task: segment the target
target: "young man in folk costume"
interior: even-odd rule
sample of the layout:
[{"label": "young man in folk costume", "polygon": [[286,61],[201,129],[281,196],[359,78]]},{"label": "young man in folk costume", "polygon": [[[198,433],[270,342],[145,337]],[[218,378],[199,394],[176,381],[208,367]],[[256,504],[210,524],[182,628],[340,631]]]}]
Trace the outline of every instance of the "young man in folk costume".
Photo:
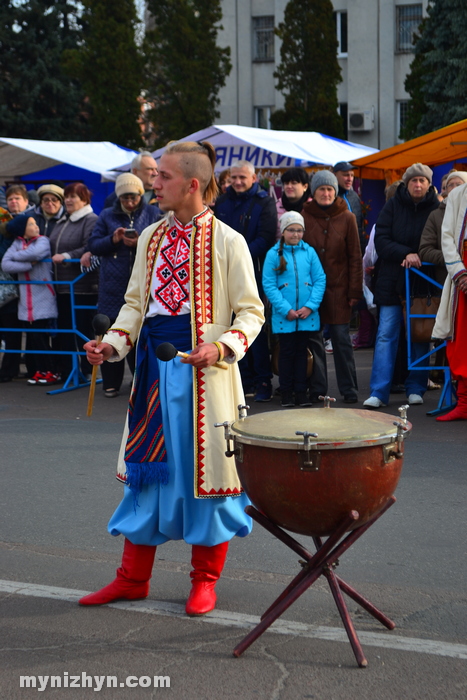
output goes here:
[{"label": "young man in folk costume", "polygon": [[[213,427],[216,422],[236,420],[237,406],[244,402],[238,364],[264,324],[263,307],[259,298],[252,263],[244,237],[216,219],[205,205],[215,197],[216,187],[213,170],[216,155],[210,143],[179,142],[169,145],[161,159],[155,189],[160,207],[167,213],[161,221],[148,227],[140,236],[134,267],[121,312],[99,346],[92,340],[84,346],[91,364],[122,360],[138,339],[136,372],[119,459],[118,478],[125,483],[124,496],[108,524],[109,533],[125,535],[123,559],[115,580],[103,589],[80,600],[81,605],[99,605],[118,599],[146,598],[157,544],[180,538],[192,545],[192,589],[185,608],[189,615],[205,614],[215,607],[216,599],[214,588],[224,566],[229,541],[235,536],[246,536],[251,530],[251,520],[243,511],[248,502],[238,479],[234,461],[226,457],[223,431]],[[164,363],[156,358],[156,346],[169,340],[178,350],[190,352],[189,357]],[[213,366],[222,358],[228,365],[227,371]]]}]

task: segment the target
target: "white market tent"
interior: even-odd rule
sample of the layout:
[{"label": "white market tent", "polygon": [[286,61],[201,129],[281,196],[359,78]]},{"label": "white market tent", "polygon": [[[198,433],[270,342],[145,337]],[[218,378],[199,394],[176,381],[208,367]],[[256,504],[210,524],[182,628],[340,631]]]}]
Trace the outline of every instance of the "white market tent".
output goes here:
[{"label": "white market tent", "polygon": [[9,138],[0,137],[0,184],[7,179],[24,176],[58,165],[64,164],[74,166],[93,173],[101,174],[108,170],[112,170],[133,158],[135,152],[120,147],[110,142],[70,142]]},{"label": "white market tent", "polygon": [[[273,168],[308,167],[315,165],[322,166],[331,166],[340,161],[351,161],[376,153],[377,149],[327,136],[317,132],[280,131],[233,125],[215,125],[186,136],[180,141],[210,141],[215,148],[217,155],[216,172],[230,166],[233,161],[240,159],[251,161],[256,168],[269,169]],[[152,153],[157,160],[166,148],[162,148]]]}]

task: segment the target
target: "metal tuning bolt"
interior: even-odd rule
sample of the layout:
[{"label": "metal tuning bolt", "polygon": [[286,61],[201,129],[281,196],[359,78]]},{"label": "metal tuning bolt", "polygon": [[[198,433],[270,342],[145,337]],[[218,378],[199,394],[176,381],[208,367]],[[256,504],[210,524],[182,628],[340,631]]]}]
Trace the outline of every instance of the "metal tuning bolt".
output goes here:
[{"label": "metal tuning bolt", "polygon": [[245,405],[239,404],[237,407],[238,411],[239,419],[243,419],[247,417],[247,412],[250,408],[250,406],[249,405]]},{"label": "metal tuning bolt", "polygon": [[307,431],[296,431],[295,434],[298,435],[302,435],[307,438],[310,437],[318,437],[318,434],[316,433],[311,433]]},{"label": "metal tuning bolt", "polygon": [[304,439],[305,449],[309,450],[310,446],[310,438],[317,438],[319,434],[315,433],[311,433],[307,431],[296,431],[295,434],[298,435],[303,436]]},{"label": "metal tuning bolt", "polygon": [[318,471],[321,458],[321,454],[317,452],[311,455],[311,438],[317,438],[319,434],[306,431],[296,431],[294,434],[302,436],[304,440],[305,456],[301,470],[304,471]]},{"label": "metal tuning bolt", "polygon": [[409,408],[408,404],[401,406],[397,409],[400,415],[401,420],[402,420],[404,425],[407,425],[407,412]]},{"label": "metal tuning bolt", "polygon": [[328,395],[324,396],[321,395],[317,398],[324,401],[324,408],[328,408],[332,407],[330,406],[331,402],[336,402],[336,399],[329,396]]},{"label": "metal tuning bolt", "polygon": [[233,423],[226,421],[222,423],[218,423],[214,424],[214,427],[224,427],[224,437],[226,441],[227,447],[225,454],[227,457],[231,457],[236,453],[235,449],[232,449],[232,443],[235,437],[230,433],[230,428]]},{"label": "metal tuning bolt", "polygon": [[408,426],[403,423],[398,421],[394,421],[393,423],[397,428],[397,439],[398,453],[395,455],[399,458],[402,457],[402,450],[404,438],[404,433],[408,430]]}]

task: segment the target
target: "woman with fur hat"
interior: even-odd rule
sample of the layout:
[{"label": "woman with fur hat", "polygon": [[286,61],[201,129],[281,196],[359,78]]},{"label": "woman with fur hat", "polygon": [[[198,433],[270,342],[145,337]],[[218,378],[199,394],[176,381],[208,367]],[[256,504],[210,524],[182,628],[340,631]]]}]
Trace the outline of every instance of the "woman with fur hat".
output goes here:
[{"label": "woman with fur hat", "polygon": [[[107,315],[113,323],[116,319],[122,306],[133,266],[139,236],[146,227],[158,221],[161,217],[161,210],[143,202],[144,188],[141,179],[130,173],[124,173],[117,178],[115,190],[117,198],[113,206],[103,210],[98,218],[88,242],[88,246],[91,253],[101,258],[98,298],[98,312]],[[102,364],[103,391],[106,397],[111,398],[118,396],[124,374],[124,362]],[[128,357],[129,366],[134,371],[134,350]]]},{"label": "woman with fur hat", "polygon": [[[326,275],[326,289],[320,310],[321,324],[328,324],[333,348],[333,354],[338,386],[345,403],[356,403],[358,399],[358,385],[353,350],[349,330],[349,326],[353,305],[363,297],[363,270],[359,238],[356,218],[342,198],[338,197],[338,183],[334,174],[327,170],[321,170],[314,175],[311,182],[311,192],[314,200],[304,203],[303,213],[305,228],[304,240],[316,250]],[[324,360],[321,371],[319,391],[324,394],[327,390],[327,380],[326,361]],[[311,383],[312,399],[314,394],[317,381],[315,363]],[[316,358],[316,351],[313,347],[313,353]]]},{"label": "woman with fur hat", "polygon": [[39,198],[39,206],[35,208],[34,217],[39,227],[41,235],[50,236],[57,222],[62,216],[64,212],[64,188],[55,184],[47,184],[40,187],[37,191]]},{"label": "woman with fur hat", "polygon": [[312,404],[307,398],[307,346],[309,334],[320,330],[320,320],[318,310],[325,291],[326,277],[316,252],[302,240],[304,232],[304,221],[302,215],[294,211],[283,213],[280,220],[281,239],[266,255],[263,271],[263,289],[272,306],[272,332],[278,334],[280,350],[279,359],[279,377],[282,407],[290,407],[295,405],[294,397],[299,406],[308,406]]}]

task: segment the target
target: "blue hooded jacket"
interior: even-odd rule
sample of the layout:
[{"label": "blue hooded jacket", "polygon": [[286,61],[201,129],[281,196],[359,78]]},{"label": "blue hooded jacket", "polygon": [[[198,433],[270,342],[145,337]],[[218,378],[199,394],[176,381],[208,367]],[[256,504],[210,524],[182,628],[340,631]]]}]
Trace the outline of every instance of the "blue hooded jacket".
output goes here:
[{"label": "blue hooded jacket", "polygon": [[[263,285],[264,291],[272,306],[272,327],[273,333],[290,333],[298,331],[318,331],[320,327],[319,307],[323,298],[326,284],[326,277],[318,256],[314,249],[302,240],[298,244],[293,246],[283,244],[283,255],[287,263],[287,269],[281,274],[275,269],[279,266],[280,260],[279,252],[280,246],[280,241],[267,253],[263,271]],[[312,309],[312,313],[305,319],[287,320],[287,314],[291,309],[296,310],[304,306]]]}]

